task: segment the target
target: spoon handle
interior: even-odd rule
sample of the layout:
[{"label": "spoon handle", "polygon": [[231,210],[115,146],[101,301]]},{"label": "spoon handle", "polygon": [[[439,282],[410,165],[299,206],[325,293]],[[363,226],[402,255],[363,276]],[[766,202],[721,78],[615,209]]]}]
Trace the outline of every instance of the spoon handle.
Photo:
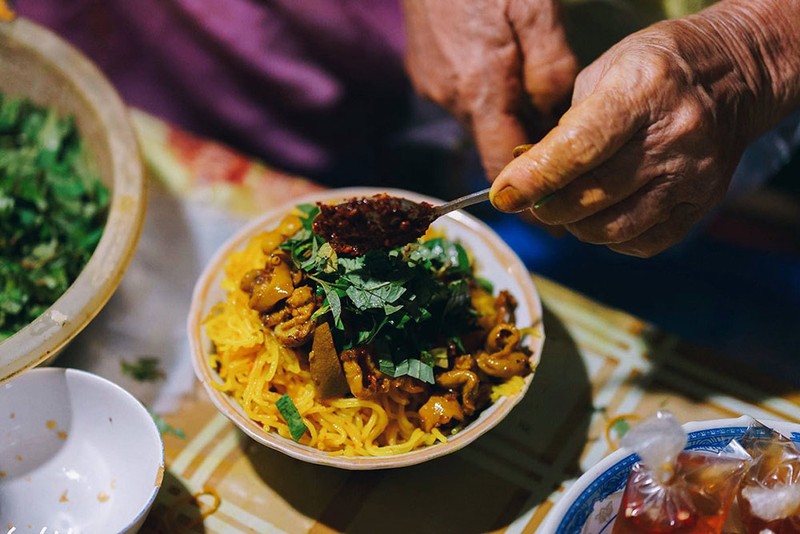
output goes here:
[{"label": "spoon handle", "polygon": [[466,195],[438,206],[434,208],[435,218],[441,216],[452,211],[460,209],[482,202],[487,201],[489,198],[490,187],[486,189]]},{"label": "spoon handle", "polygon": [[[435,207],[433,211],[434,219],[450,212],[470,206],[485,201],[489,199],[490,187],[474,193],[469,194]],[[531,144],[523,144],[514,148],[513,153],[514,159],[534,146]],[[538,202],[534,207],[537,208],[552,199],[553,193]]]}]

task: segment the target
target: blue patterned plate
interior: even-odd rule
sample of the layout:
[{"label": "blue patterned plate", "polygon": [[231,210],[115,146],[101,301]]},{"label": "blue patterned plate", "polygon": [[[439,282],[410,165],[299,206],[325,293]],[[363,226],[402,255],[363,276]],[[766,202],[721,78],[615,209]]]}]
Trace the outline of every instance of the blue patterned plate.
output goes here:
[{"label": "blue patterned plate", "polygon": [[[595,505],[623,488],[632,465],[638,460],[638,456],[623,448],[609,455],[579,478],[559,499],[540,530],[541,534],[580,534]],[[738,418],[693,422],[682,425],[689,435],[686,450],[718,452],[732,440],[742,436],[752,419],[747,416]],[[800,425],[794,423],[766,420],[760,421],[800,444]],[[607,525],[611,525],[616,516],[616,507],[607,517]],[[604,534],[611,529],[598,527],[597,532]]]}]

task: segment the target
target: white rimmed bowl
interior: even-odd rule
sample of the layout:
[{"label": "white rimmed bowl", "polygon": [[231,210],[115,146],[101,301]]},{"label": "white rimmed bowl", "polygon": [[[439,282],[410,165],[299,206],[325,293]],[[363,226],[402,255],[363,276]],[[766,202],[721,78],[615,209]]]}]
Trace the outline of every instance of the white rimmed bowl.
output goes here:
[{"label": "white rimmed bowl", "polygon": [[[539,532],[543,534],[581,534],[596,504],[600,503],[613,494],[624,488],[631,468],[638,460],[638,456],[627,449],[622,448],[609,455],[590,469],[566,490],[549,513]],[[685,450],[703,451],[716,453],[723,449],[729,442],[742,436],[752,420],[748,415],[736,418],[691,422],[682,426],[688,432],[688,441]],[[765,425],[774,429],[796,443],[800,443],[800,424],[769,420],[759,420]],[[601,534],[610,534],[613,521],[616,517],[616,507],[601,523],[593,525],[592,531]]]},{"label": "white rimmed bowl", "polygon": [[[224,300],[225,295],[220,286],[224,266],[231,252],[241,249],[255,235],[274,226],[299,203],[328,202],[386,192],[391,195],[438,204],[442,201],[403,190],[385,190],[369,188],[350,188],[322,192],[294,200],[282,208],[268,212],[239,231],[220,248],[202,273],[195,287],[187,325],[195,373],[217,408],[254,440],[295,458],[312,463],[356,470],[392,468],[413,465],[457,451],[497,425],[521,399],[531,382],[532,374],[526,378],[524,391],[517,395],[502,398],[482,412],[478,418],[445,443],[441,443],[409,452],[385,457],[355,457],[335,456],[311,447],[296,443],[264,429],[246,416],[236,401],[212,385],[220,379],[208,364],[208,358],[214,348],[205,334],[201,323],[215,304]],[[474,256],[478,274],[492,282],[497,290],[507,289],[518,299],[517,324],[521,326],[533,326],[537,335],[528,336],[528,346],[532,352],[531,361],[534,368],[538,364],[544,339],[541,303],[528,271],[514,252],[486,224],[463,212],[454,212],[436,221],[433,226],[443,230],[449,239],[460,241]]]},{"label": "white rimmed bowl", "polygon": [[142,524],[160,488],[164,471],[163,443],[153,419],[141,403],[121,387],[101,377],[76,369],[42,368],[32,370],[0,386],[0,526],[18,531],[80,533],[113,532],[135,533]]},{"label": "white rimmed bowl", "polygon": [[0,23],[0,91],[10,96],[23,97],[39,105],[55,108],[61,116],[73,116],[87,152],[95,166],[94,171],[110,191],[110,205],[103,235],[92,256],[67,291],[36,319],[4,341],[0,341],[0,382],[51,359],[96,316],[117,288],[135,252],[144,218],[146,199],[146,186],[137,142],[125,107],[113,87],[93,64],[77,50],[50,31],[25,19],[20,18],[12,22]]}]

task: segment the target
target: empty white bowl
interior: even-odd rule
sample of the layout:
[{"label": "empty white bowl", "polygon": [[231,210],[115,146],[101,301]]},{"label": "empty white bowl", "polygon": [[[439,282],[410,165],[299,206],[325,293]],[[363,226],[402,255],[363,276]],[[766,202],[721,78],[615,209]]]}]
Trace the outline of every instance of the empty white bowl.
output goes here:
[{"label": "empty white bowl", "polygon": [[19,532],[58,532],[62,534],[136,532],[141,525],[160,487],[164,470],[163,443],[152,418],[143,405],[122,388],[93,374],[72,369],[43,368],[29,371],[0,386],[0,527]]}]

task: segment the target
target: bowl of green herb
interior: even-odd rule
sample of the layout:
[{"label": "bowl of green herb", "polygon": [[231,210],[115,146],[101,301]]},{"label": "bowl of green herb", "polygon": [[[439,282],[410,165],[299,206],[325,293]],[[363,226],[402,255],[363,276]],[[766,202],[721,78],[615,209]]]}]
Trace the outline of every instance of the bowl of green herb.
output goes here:
[{"label": "bowl of green herb", "polygon": [[145,186],[138,146],[124,105],[108,81],[89,60],[51,32],[24,19],[0,24],[0,211],[0,382],[53,357],[94,318],[116,289],[134,253],[144,216]]}]

